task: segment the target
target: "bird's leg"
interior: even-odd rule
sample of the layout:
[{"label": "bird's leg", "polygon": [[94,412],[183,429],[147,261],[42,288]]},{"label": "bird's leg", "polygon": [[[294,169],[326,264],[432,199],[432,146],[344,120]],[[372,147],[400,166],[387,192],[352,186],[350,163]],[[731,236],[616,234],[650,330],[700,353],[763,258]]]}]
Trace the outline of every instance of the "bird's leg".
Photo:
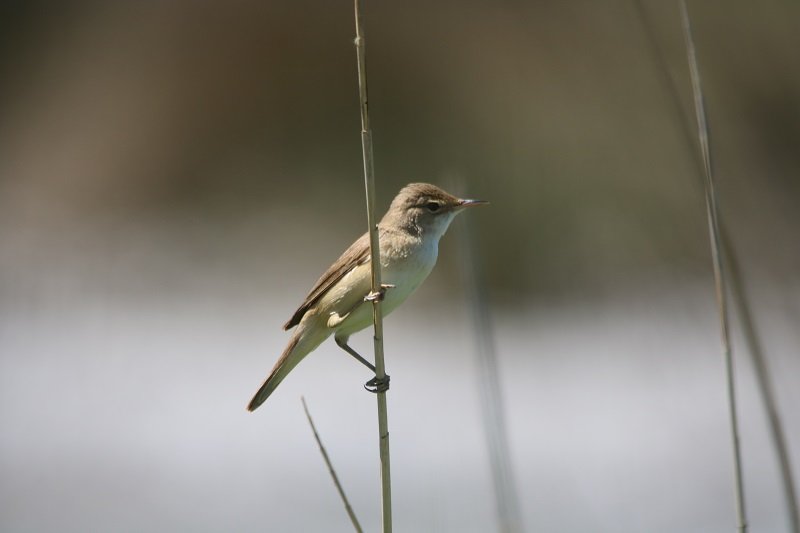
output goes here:
[{"label": "bird's leg", "polygon": [[368,361],[363,357],[359,354],[347,344],[348,338],[341,338],[336,335],[335,340],[336,344],[357,360],[367,367],[373,372],[375,372],[375,368],[373,364]]},{"label": "bird's leg", "polygon": [[364,301],[367,302],[382,301],[385,296],[386,290],[396,287],[392,284],[381,284],[380,290],[376,292],[371,291],[366,297],[365,295]]},{"label": "bird's leg", "polygon": [[[348,337],[335,337],[335,341],[337,345],[368,368],[374,373],[376,371],[375,366],[359,354],[347,344]],[[364,386],[366,390],[373,393],[386,392],[389,388],[390,375],[386,375],[380,380],[377,376],[367,382]]]}]

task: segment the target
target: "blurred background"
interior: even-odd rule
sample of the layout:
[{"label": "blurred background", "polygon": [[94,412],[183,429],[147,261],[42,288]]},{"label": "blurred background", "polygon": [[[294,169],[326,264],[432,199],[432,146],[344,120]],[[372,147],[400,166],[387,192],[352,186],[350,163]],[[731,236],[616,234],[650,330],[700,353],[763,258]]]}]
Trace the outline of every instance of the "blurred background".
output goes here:
[{"label": "blurred background", "polygon": [[[375,530],[380,516],[375,400],[360,387],[371,376],[330,342],[323,345],[288,378],[264,407],[250,415],[244,408],[289,339],[281,327],[320,273],[366,228],[360,146],[352,3],[315,1],[6,1],[0,7],[0,525],[2,531],[351,531],[303,415],[299,397],[304,394],[349,496],[367,530]],[[516,479],[526,531],[707,532],[733,530],[733,480],[724,377],[699,167],[685,121],[693,112],[677,2],[391,2],[367,1],[368,64],[379,212],[408,181],[461,182],[454,194],[491,200],[491,207],[469,213],[495,332]],[[786,428],[795,476],[800,476],[800,245],[800,67],[800,5],[789,1],[689,3],[709,112],[721,208],[737,251]],[[396,530],[401,531],[495,531],[491,478],[479,407],[478,370],[457,240],[450,234],[442,242],[439,265],[421,290],[385,322]],[[734,328],[747,499],[754,531],[787,531],[784,499],[751,362]],[[370,334],[353,337],[355,349],[371,354]]]}]

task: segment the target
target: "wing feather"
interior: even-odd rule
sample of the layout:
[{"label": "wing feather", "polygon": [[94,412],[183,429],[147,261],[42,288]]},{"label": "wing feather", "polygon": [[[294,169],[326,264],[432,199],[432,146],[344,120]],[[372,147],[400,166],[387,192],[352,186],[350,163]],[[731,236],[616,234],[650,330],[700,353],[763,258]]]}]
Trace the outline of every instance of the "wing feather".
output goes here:
[{"label": "wing feather", "polygon": [[366,232],[350,246],[331,266],[317,281],[300,306],[283,327],[285,331],[299,324],[303,317],[319,300],[327,291],[356,266],[370,262],[369,236]]}]

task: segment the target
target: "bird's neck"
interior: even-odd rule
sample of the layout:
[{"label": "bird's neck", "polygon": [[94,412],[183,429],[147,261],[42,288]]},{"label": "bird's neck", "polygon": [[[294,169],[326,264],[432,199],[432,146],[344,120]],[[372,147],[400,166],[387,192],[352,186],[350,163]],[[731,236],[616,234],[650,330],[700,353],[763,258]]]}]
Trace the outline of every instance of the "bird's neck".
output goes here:
[{"label": "bird's neck", "polygon": [[402,232],[413,238],[420,239],[435,246],[447,230],[449,226],[456,214],[454,211],[437,217],[424,223],[412,217],[393,216],[393,213],[388,213],[380,223],[379,226],[394,232]]}]

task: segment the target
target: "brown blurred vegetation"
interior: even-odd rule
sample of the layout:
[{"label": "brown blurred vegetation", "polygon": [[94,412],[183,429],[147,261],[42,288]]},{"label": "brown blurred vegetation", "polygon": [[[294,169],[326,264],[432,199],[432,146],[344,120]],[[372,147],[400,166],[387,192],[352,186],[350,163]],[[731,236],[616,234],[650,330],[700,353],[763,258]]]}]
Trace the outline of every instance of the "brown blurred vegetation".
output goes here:
[{"label": "brown blurred vegetation", "polygon": [[[83,226],[113,228],[133,221],[193,222],[218,229],[214,240],[236,239],[236,220],[271,211],[280,214],[267,230],[292,235],[322,224],[342,240],[330,245],[336,251],[364,227],[352,14],[348,2],[164,1],[138,2],[4,2],[0,19],[2,92],[0,110],[0,222],[7,229],[34,228],[57,235]],[[368,58],[379,195],[382,207],[405,182],[422,180],[443,183],[455,174],[469,182],[468,195],[490,199],[495,207],[476,224],[496,297],[524,300],[529,289],[540,295],[585,294],[637,280],[674,282],[709,274],[707,238],[696,164],[652,43],[655,39],[688,113],[690,95],[676,4],[661,2],[642,3],[654,31],[648,33],[635,2],[374,2],[368,6]],[[735,1],[690,3],[707,96],[722,208],[750,275],[779,282],[798,279],[800,174],[800,4],[787,1]],[[234,246],[258,248],[258,238],[245,238]],[[314,246],[313,235],[297,242]]]}]

